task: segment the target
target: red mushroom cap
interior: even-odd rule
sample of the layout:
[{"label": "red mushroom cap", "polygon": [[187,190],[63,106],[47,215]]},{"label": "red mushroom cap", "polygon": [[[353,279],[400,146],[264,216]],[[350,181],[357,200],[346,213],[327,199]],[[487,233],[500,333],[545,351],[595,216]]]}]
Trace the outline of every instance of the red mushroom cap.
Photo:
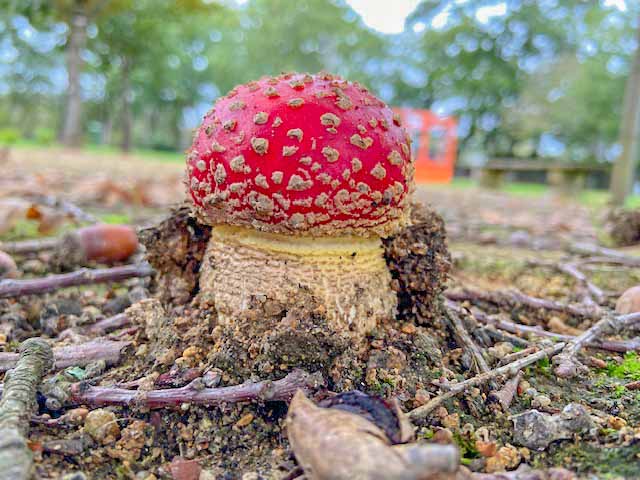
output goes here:
[{"label": "red mushroom cap", "polygon": [[203,223],[248,226],[272,232],[306,235],[374,234],[385,236],[395,233],[408,219],[410,193],[413,187],[413,167],[408,136],[391,110],[362,86],[328,74],[285,74],[274,78],[266,78],[234,88],[228,95],[219,99],[212,110],[205,115],[188,155],[188,188],[198,216]]}]

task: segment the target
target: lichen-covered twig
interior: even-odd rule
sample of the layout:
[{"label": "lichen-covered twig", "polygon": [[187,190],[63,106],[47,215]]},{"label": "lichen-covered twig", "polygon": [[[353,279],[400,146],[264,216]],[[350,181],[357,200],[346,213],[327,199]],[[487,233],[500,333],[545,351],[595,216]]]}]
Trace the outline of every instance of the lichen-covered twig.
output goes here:
[{"label": "lichen-covered twig", "polygon": [[63,288],[77,286],[120,281],[131,278],[138,277],[145,277],[153,275],[154,271],[148,263],[144,262],[139,264],[135,264],[103,269],[88,269],[84,268],[70,273],[60,274],[35,279],[5,280],[0,281],[0,298],[6,298],[34,294],[38,294],[50,292]]},{"label": "lichen-covered twig", "polygon": [[533,354],[518,360],[510,364],[499,367],[487,372],[463,381],[447,385],[448,391],[440,396],[435,397],[425,404],[409,412],[408,415],[411,420],[419,420],[423,419],[444,402],[449,399],[463,392],[472,387],[486,383],[490,380],[506,374],[513,375],[523,368],[536,362],[541,359],[551,357],[559,352],[565,347],[565,343],[559,343],[541,350]]},{"label": "lichen-covered twig", "polygon": [[575,376],[586,368],[577,358],[578,353],[585,347],[606,335],[618,333],[634,325],[640,324],[640,313],[634,313],[626,315],[615,315],[607,314],[591,327],[568,343],[561,353],[554,358],[555,367],[554,371],[559,378],[571,378]]},{"label": "lichen-covered twig", "polygon": [[[102,339],[95,339],[86,343],[54,348],[53,353],[56,369],[60,369],[72,366],[84,366],[97,361],[104,360],[109,366],[118,363],[123,349],[128,346],[132,342],[124,341],[114,341]],[[21,354],[8,352],[0,352],[0,373],[15,367]]]},{"label": "lichen-covered twig", "polygon": [[202,381],[198,379],[183,387],[148,391],[138,391],[109,387],[91,386],[81,383],[72,385],[69,401],[73,404],[78,405],[82,404],[94,406],[111,405],[134,406],[155,409],[165,407],[176,407],[185,403],[205,405],[218,405],[224,403],[228,403],[252,401],[289,401],[298,389],[309,392],[319,388],[325,384],[320,374],[310,374],[301,370],[294,370],[282,379],[274,381],[268,380],[256,382],[246,382],[239,385],[215,388],[204,388]]},{"label": "lichen-covered twig", "polygon": [[[475,309],[471,313],[478,321],[486,325],[518,335],[533,336],[552,339],[557,341],[568,342],[573,341],[576,337],[572,335],[560,334],[542,329],[541,327],[525,325],[512,322],[496,316],[486,314]],[[640,350],[640,339],[636,338],[628,340],[608,340],[598,339],[590,341],[585,345],[590,348],[622,353]],[[455,309],[460,313],[464,310],[461,306],[449,301],[446,307]]]},{"label": "lichen-covered twig", "polygon": [[517,290],[486,291],[466,288],[461,290],[446,290],[444,293],[445,297],[453,301],[460,302],[464,301],[475,302],[485,302],[510,307],[521,305],[534,309],[540,309],[564,313],[587,318],[599,318],[600,314],[599,309],[566,304],[561,302],[529,296]]},{"label": "lichen-covered twig", "polygon": [[490,369],[484,357],[471,337],[462,321],[456,312],[452,310],[448,310],[445,318],[449,324],[459,346],[469,351],[473,358],[478,373],[487,373]]},{"label": "lichen-covered twig", "polygon": [[31,417],[36,407],[36,390],[44,375],[53,364],[53,357],[51,349],[47,342],[41,339],[31,338],[22,343],[20,350],[20,358],[15,368],[6,374],[2,397],[0,401],[0,480],[17,480],[30,478],[32,464],[32,455],[27,443],[26,436],[28,432]]}]

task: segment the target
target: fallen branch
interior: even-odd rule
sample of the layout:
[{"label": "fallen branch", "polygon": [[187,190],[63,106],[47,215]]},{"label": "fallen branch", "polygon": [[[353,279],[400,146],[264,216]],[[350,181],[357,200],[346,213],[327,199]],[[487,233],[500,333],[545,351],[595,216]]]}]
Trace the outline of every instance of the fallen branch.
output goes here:
[{"label": "fallen branch", "polygon": [[[53,353],[55,365],[54,369],[62,369],[71,366],[84,366],[97,361],[104,360],[109,366],[118,363],[123,349],[128,346],[132,342],[122,341],[113,341],[101,339],[96,339],[86,343],[54,348]],[[21,355],[17,353],[0,352],[0,372],[4,372],[16,366]]]},{"label": "fallen branch", "polygon": [[35,202],[55,209],[64,213],[80,222],[95,224],[100,222],[98,218],[93,215],[88,213],[72,202],[50,195],[31,195],[27,198],[32,198]]},{"label": "fallen branch", "polygon": [[48,343],[41,339],[31,338],[22,343],[20,350],[20,357],[14,370],[6,374],[2,398],[0,402],[0,480],[25,480],[31,477],[32,461],[32,453],[27,444],[27,436],[32,415],[37,405],[36,400],[36,390],[44,375],[50,368],[53,362],[53,355]]},{"label": "fallen branch", "polygon": [[569,342],[563,350],[554,360],[555,367],[554,371],[559,378],[571,378],[587,368],[577,359],[578,353],[585,347],[606,335],[618,333],[632,326],[640,323],[640,313],[633,313],[626,315],[614,315],[608,314],[587,330]]},{"label": "fallen branch", "polygon": [[584,243],[576,243],[568,245],[567,250],[572,253],[585,256],[603,257],[609,260],[613,260],[617,263],[631,267],[640,267],[640,257],[629,255],[616,250],[603,247],[596,245]]},{"label": "fallen branch", "polygon": [[600,314],[599,309],[593,308],[587,308],[571,305],[556,301],[529,296],[517,290],[495,291],[486,291],[466,288],[461,290],[446,290],[443,295],[450,300],[458,302],[466,301],[473,302],[483,302],[510,307],[511,308],[523,305],[533,309],[541,309],[569,314],[575,316],[579,316],[587,318],[599,318]]},{"label": "fallen branch", "polygon": [[520,370],[544,358],[549,358],[561,351],[565,347],[565,343],[558,343],[507,365],[502,366],[485,373],[460,382],[449,384],[447,386],[449,390],[445,393],[439,396],[435,397],[425,404],[409,412],[408,415],[411,420],[420,420],[425,418],[435,409],[447,400],[454,397],[470,388],[483,384],[502,375],[514,375]]},{"label": "fallen branch", "polygon": [[0,243],[0,250],[2,250],[13,255],[19,255],[29,253],[37,253],[39,252],[53,249],[59,245],[61,239],[53,237],[46,237],[37,239],[9,242],[4,242]]},{"label": "fallen branch", "polygon": [[465,326],[458,315],[455,311],[449,310],[445,316],[445,320],[449,323],[450,327],[453,332],[459,346],[469,351],[473,358],[478,373],[487,373],[490,369],[484,357],[471,337]]},{"label": "fallen branch", "polygon": [[225,403],[230,403],[252,401],[287,401],[291,399],[297,390],[301,389],[308,392],[324,386],[323,378],[318,374],[310,374],[301,370],[294,370],[282,379],[274,381],[268,380],[256,382],[246,382],[240,385],[216,388],[204,388],[201,379],[196,379],[184,387],[179,388],[144,391],[138,391],[119,388],[92,386],[81,383],[72,385],[69,401],[73,404],[97,406],[110,405],[133,406],[155,409],[165,407],[175,407],[186,403],[204,405],[219,405]]},{"label": "fallen branch", "polygon": [[572,263],[542,262],[543,261],[533,261],[528,263],[534,266],[554,269],[566,274],[575,279],[578,284],[588,292],[588,298],[601,305],[605,298],[604,291],[591,282],[582,271],[580,271],[576,265]]},{"label": "fallen branch", "polygon": [[58,338],[62,339],[69,338],[78,338],[78,335],[94,335],[99,336],[111,332],[120,328],[130,326],[132,321],[124,312],[113,316],[102,319],[93,324],[69,328],[63,331],[59,334]]},{"label": "fallen branch", "polygon": [[4,280],[0,281],[0,298],[7,298],[25,295],[38,294],[50,292],[63,288],[101,283],[116,282],[131,278],[152,276],[155,272],[147,262],[142,263],[103,269],[88,269],[84,268],[74,272],[56,275],[52,275],[42,278],[18,280]]},{"label": "fallen branch", "polygon": [[[577,337],[570,335],[556,333],[545,330],[537,326],[530,326],[516,323],[475,310],[473,312],[469,312],[475,319],[484,324],[514,334],[528,336],[534,335],[543,338],[548,338],[556,341],[569,342],[573,341]],[[630,351],[640,351],[640,338],[635,338],[630,340],[620,341],[600,339],[588,342],[587,347],[608,351],[623,353]],[[458,313],[466,311],[463,307],[449,301],[446,307],[457,309]]]}]

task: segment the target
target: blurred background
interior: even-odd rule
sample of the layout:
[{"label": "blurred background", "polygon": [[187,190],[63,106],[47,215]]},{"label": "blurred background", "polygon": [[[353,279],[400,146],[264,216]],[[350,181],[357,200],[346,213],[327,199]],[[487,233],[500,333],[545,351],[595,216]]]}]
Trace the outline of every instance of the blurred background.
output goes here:
[{"label": "blurred background", "polygon": [[[123,152],[178,164],[205,110],[236,84],[283,71],[331,71],[362,82],[389,104],[410,113],[413,109],[453,120],[444,132],[457,140],[456,150],[445,160],[459,177],[471,176],[487,187],[502,188],[505,180],[607,189],[611,181],[616,202],[621,204],[631,190],[638,142],[640,71],[638,40],[640,2],[627,0],[448,0],[5,0],[0,23],[0,142],[16,154],[34,158],[69,155],[66,146],[100,154]],[[431,144],[431,156],[437,156],[438,131],[416,140]],[[454,186],[472,181],[456,178]]]}]

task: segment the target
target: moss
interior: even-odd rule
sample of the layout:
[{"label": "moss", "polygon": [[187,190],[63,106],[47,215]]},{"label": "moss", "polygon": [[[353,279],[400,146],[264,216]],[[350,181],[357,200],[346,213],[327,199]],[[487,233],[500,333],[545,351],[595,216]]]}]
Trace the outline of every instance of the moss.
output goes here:
[{"label": "moss", "polygon": [[548,465],[561,465],[574,471],[579,475],[594,474],[603,479],[624,478],[637,478],[638,470],[638,455],[640,455],[640,444],[636,444],[614,448],[603,448],[602,445],[581,442],[577,444],[573,444],[566,442],[561,442],[551,446],[548,453],[532,456],[534,467],[544,467]]},{"label": "moss", "polygon": [[640,380],[640,359],[636,352],[629,352],[625,354],[623,361],[619,364],[615,362],[609,362],[606,368],[607,374],[612,377],[633,381]]}]

